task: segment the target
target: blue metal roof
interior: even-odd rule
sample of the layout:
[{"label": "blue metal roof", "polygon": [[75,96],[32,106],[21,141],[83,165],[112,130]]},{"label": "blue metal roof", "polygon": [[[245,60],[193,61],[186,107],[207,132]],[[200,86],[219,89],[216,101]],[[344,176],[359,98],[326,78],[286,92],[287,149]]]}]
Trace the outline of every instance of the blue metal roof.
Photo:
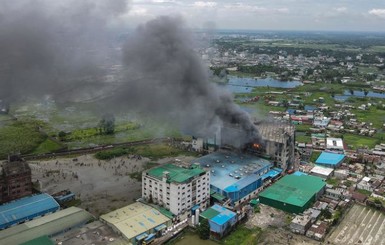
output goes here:
[{"label": "blue metal roof", "polygon": [[0,206],[0,229],[19,223],[28,219],[32,219],[47,213],[57,211],[60,207],[58,203],[54,199],[54,198],[47,194],[41,194],[19,199],[18,200],[7,203]]},{"label": "blue metal roof", "polygon": [[226,223],[234,217],[237,215],[233,212],[223,207],[216,204],[215,205],[211,207],[213,209],[219,212],[221,212],[210,220],[218,225],[222,225]]},{"label": "blue metal roof", "polygon": [[321,154],[316,161],[316,164],[321,164],[336,165],[340,163],[344,158],[345,156],[344,154],[340,154],[327,152],[322,152]]},{"label": "blue metal roof", "polygon": [[139,241],[147,237],[149,235],[145,232],[135,237],[136,240]]},{"label": "blue metal roof", "polygon": [[317,109],[317,107],[308,105],[305,105],[304,108],[305,111],[313,111]]},{"label": "blue metal roof", "polygon": [[262,180],[264,180],[268,178],[274,178],[278,176],[283,170],[278,168],[273,168],[275,169],[272,169],[268,172],[266,174],[262,175]]},{"label": "blue metal roof", "polygon": [[296,114],[296,109],[294,109],[288,108],[290,109],[286,109],[288,110],[286,112],[290,115],[292,115]]},{"label": "blue metal roof", "polygon": [[305,173],[300,171],[296,171],[291,175],[297,176],[308,175]]},{"label": "blue metal roof", "polygon": [[252,175],[249,175],[244,178],[243,178],[237,182],[231,185],[230,185],[224,189],[224,191],[229,192],[234,192],[242,190],[242,189],[256,181],[260,178],[262,178],[259,176],[254,174],[250,174]]}]

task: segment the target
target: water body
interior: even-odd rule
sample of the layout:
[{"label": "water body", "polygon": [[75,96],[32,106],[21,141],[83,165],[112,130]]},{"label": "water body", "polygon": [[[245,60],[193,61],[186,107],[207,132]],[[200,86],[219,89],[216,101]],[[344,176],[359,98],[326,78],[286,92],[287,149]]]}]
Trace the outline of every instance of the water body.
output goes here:
[{"label": "water body", "polygon": [[302,82],[296,81],[281,81],[271,78],[259,78],[257,79],[249,77],[245,77],[229,76],[229,80],[227,84],[225,86],[228,90],[234,93],[251,93],[254,87],[265,87],[286,88],[293,88],[298,86],[303,85]]},{"label": "water body", "polygon": [[[339,101],[346,101],[348,98],[353,97],[357,97],[361,98],[365,97],[365,93],[362,91],[354,91],[352,96],[349,90],[345,90],[343,94],[344,95],[335,95],[334,99],[338,100]],[[369,91],[366,97],[373,98],[385,98],[385,93],[381,93]]]}]

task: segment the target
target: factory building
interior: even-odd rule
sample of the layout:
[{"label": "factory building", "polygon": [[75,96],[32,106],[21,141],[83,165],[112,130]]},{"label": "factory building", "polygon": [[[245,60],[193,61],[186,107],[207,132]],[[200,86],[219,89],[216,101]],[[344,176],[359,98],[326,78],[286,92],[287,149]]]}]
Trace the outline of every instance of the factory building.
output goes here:
[{"label": "factory building", "polygon": [[323,194],[325,189],[326,184],[321,178],[313,176],[307,175],[286,175],[267,189],[260,193],[259,198],[261,203],[265,204],[284,211],[291,213],[301,213],[309,207],[310,207],[311,203],[317,200],[319,196]]},{"label": "factory building", "polygon": [[200,214],[200,219],[207,219],[209,223],[210,227],[210,234],[213,238],[218,240],[220,239],[228,233],[236,223],[237,221],[237,214],[219,205],[215,204]]},{"label": "factory building", "polygon": [[77,227],[80,227],[95,218],[91,214],[82,209],[75,207],[72,207],[38,218],[34,220],[23,223],[4,230],[0,231],[0,244],[17,244],[28,243],[28,241],[32,241],[28,244],[42,244],[42,237],[51,237],[65,232]]},{"label": "factory building", "polygon": [[147,202],[158,204],[171,212],[175,215],[190,214],[191,208],[199,204],[202,209],[205,209],[209,203],[210,195],[210,172],[207,171],[199,166],[199,164],[193,164],[187,167],[183,167],[172,164],[166,164],[161,166],[153,168],[142,173],[142,196]]},{"label": "factory building", "polygon": [[32,189],[31,170],[27,162],[24,161],[16,156],[11,156],[13,157],[9,157],[8,161],[3,163],[0,167],[0,204],[14,200],[23,197],[28,196],[32,194]]},{"label": "factory building", "polygon": [[290,168],[294,161],[295,132],[294,126],[289,124],[283,123],[273,123],[263,122],[256,125],[262,138],[263,144],[259,150],[266,155],[270,156],[275,163],[275,167],[281,168],[285,171]]},{"label": "factory building", "polygon": [[316,161],[316,164],[319,165],[326,167],[335,169],[339,167],[342,163],[345,157],[345,155],[344,154],[340,154],[328,152],[322,152]]},{"label": "factory building", "polygon": [[15,201],[4,204],[0,206],[0,230],[4,229],[17,224],[51,213],[55,212],[60,209],[59,205],[50,195],[46,194],[41,194],[22,198]]},{"label": "factory building", "polygon": [[124,237],[128,241],[132,244],[142,244],[143,242],[148,243],[157,237],[160,237],[163,231],[167,229],[171,224],[171,220],[157,210],[149,206],[139,202],[137,202],[132,204],[101,216],[100,217],[101,221],[109,226],[116,232]]},{"label": "factory building", "polygon": [[268,160],[260,158],[254,155],[237,153],[228,151],[218,151],[194,160],[193,163],[199,163],[203,167],[209,169],[211,173],[210,180],[210,189],[211,195],[221,200],[231,206],[236,206],[243,202],[248,200],[255,196],[263,185],[262,176],[268,172],[273,165]]}]

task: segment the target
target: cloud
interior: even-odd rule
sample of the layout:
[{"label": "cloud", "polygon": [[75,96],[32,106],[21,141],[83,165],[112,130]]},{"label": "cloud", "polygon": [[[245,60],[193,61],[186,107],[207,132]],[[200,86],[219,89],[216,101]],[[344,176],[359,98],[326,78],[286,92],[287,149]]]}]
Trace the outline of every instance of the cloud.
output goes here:
[{"label": "cloud", "polygon": [[210,2],[212,1],[206,2],[202,1],[198,1],[196,2],[195,2],[191,5],[194,7],[211,7],[209,8],[216,7],[218,5],[217,2]]},{"label": "cloud", "polygon": [[373,9],[368,12],[369,14],[380,18],[384,18],[385,20],[385,9]]},{"label": "cloud", "polygon": [[129,15],[134,16],[141,16],[146,15],[148,14],[148,10],[146,8],[139,6],[133,6],[129,13]]},{"label": "cloud", "polygon": [[337,7],[339,8],[335,8],[334,11],[338,13],[346,13],[347,12],[347,8],[345,7]]}]

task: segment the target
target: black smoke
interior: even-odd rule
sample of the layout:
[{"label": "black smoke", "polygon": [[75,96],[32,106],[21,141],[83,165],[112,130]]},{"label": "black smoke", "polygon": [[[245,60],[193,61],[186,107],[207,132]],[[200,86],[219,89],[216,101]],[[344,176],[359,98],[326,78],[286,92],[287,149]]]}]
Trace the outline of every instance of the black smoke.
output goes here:
[{"label": "black smoke", "polygon": [[53,1],[47,0],[1,0],[0,5],[0,99],[12,102],[27,97],[40,97],[48,94],[54,96],[58,99],[66,99],[74,89],[80,89],[85,82],[96,81],[95,77],[100,77],[103,73],[101,67],[109,52],[108,41],[108,22],[126,11],[126,0],[84,0],[80,1],[72,0]]},{"label": "black smoke", "polygon": [[[26,97],[41,97],[49,94],[56,100],[70,101],[88,92],[102,90],[108,86],[101,78],[109,73],[105,68],[112,64],[105,61],[120,63],[110,47],[111,37],[108,26],[110,21],[127,12],[127,0],[65,0],[61,1],[39,0],[1,0],[0,5],[0,99],[11,103]],[[111,113],[120,110],[130,111],[134,110],[168,122],[193,135],[210,137],[221,128],[226,129],[228,125],[238,130],[222,130],[223,143],[245,143],[259,138],[259,134],[246,112],[242,111],[233,101],[232,95],[211,82],[209,72],[195,52],[193,38],[183,23],[182,19],[177,17],[159,17],[137,28],[135,32],[128,36],[127,41],[122,48],[123,71],[119,82],[115,82],[107,94],[100,96],[100,110]]]},{"label": "black smoke", "polygon": [[[211,82],[208,69],[203,64],[193,49],[194,45],[192,37],[180,18],[163,16],[138,27],[136,31],[127,42],[123,49],[123,60],[125,71],[122,87],[119,88],[119,93],[114,94],[113,101],[117,104],[122,104],[126,107],[130,107],[167,120],[171,123],[178,126],[183,130],[197,136],[211,136],[221,128],[222,143],[241,145],[252,140],[259,140],[259,135],[248,114],[242,110],[233,101],[232,95]],[[231,130],[231,134],[227,134],[226,130],[229,126],[238,130]]]}]

